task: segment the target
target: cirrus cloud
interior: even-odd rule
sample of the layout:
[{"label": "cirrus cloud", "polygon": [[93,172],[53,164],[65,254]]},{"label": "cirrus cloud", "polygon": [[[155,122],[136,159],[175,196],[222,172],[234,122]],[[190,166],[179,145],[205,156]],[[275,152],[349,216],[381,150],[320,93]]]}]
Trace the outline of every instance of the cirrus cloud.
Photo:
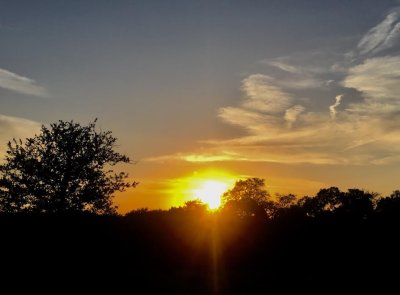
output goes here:
[{"label": "cirrus cloud", "polygon": [[20,93],[27,95],[30,95],[42,97],[48,97],[47,90],[43,87],[39,85],[33,80],[29,78],[25,77],[4,69],[0,69],[0,87],[3,88]]},{"label": "cirrus cloud", "polygon": [[368,53],[377,53],[393,46],[398,40],[400,32],[400,26],[398,9],[387,15],[385,19],[380,23],[368,31],[363,37],[358,44],[357,48],[360,52],[361,56]]},{"label": "cirrus cloud", "polygon": [[[398,8],[389,13],[384,20],[366,33],[352,51],[353,58],[350,62],[347,53],[341,53],[341,60],[336,54],[328,60],[323,54],[315,54],[310,58],[301,60],[297,58],[296,63],[290,63],[290,56],[261,61],[266,67],[266,73],[251,74],[242,81],[243,98],[234,105],[225,106],[218,110],[218,116],[223,122],[246,130],[248,134],[222,140],[216,139],[203,141],[200,149],[191,153],[171,155],[171,158],[192,162],[229,161],[329,164],[344,165],[385,164],[400,160],[400,69],[400,55],[395,55],[400,26]],[[320,55],[320,67],[310,66],[309,61],[313,58],[313,63],[317,63]],[[392,49],[391,55],[377,56],[389,48]],[[272,67],[274,71],[267,70]]]}]

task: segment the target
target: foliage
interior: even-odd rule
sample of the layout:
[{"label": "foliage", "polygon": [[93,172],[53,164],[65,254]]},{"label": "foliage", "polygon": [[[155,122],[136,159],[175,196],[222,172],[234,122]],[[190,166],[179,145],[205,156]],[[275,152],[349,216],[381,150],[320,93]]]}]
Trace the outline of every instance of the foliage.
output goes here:
[{"label": "foliage", "polygon": [[268,192],[265,188],[264,179],[258,178],[247,178],[249,179],[235,181],[236,182],[233,188],[224,193],[223,197],[223,201],[225,204],[224,209],[234,211],[239,215],[248,216],[246,215],[255,216],[263,216],[267,213],[273,209],[273,203],[269,200],[270,196]]},{"label": "foliage", "polygon": [[183,209],[186,211],[195,212],[206,212],[208,207],[208,205],[198,199],[194,199],[196,200],[190,200],[185,202]]},{"label": "foliage", "polygon": [[316,217],[324,212],[333,211],[341,205],[341,201],[343,198],[343,193],[336,187],[331,187],[329,188],[320,190],[315,197],[312,198],[307,196],[300,199],[297,203],[304,209],[308,216]]},{"label": "foliage", "polygon": [[[292,194],[283,195],[277,194],[276,200],[271,200],[269,194],[265,189],[264,180],[259,178],[250,178],[245,180],[238,180],[233,188],[223,195],[224,205],[223,210],[232,212],[240,216],[263,216],[269,218],[277,218],[290,215],[296,216],[303,215],[306,217],[317,217],[329,214],[341,214],[339,215],[355,218],[366,218],[372,214],[377,201],[378,194],[372,193],[357,189],[350,189],[346,192],[342,192],[336,187],[325,188],[320,190],[314,197],[305,196],[296,202],[296,196]],[[388,210],[389,204],[400,204],[400,192],[393,192],[391,198],[381,199],[378,205],[378,210]]]},{"label": "foliage", "polygon": [[377,206],[376,211],[381,214],[384,214],[392,216],[396,216],[400,217],[398,214],[400,211],[400,192],[399,190],[395,190],[391,195],[384,198],[382,198],[377,202]]},{"label": "foliage", "polygon": [[379,194],[367,192],[359,189],[350,189],[346,192],[342,192],[336,187],[332,187],[327,189],[321,189],[315,197],[309,197],[307,196],[302,198],[298,201],[298,205],[303,209],[307,216],[314,217],[329,213],[338,213],[360,217],[364,217],[371,214],[374,208],[374,203],[378,195]]},{"label": "foliage", "polygon": [[0,211],[7,212],[41,212],[45,213],[74,212],[90,212],[98,214],[111,214],[116,212],[116,207],[112,204],[113,192],[118,191],[123,191],[130,186],[134,186],[138,183],[129,183],[124,180],[129,176],[125,172],[116,173],[109,168],[121,162],[126,163],[130,161],[128,157],[114,151],[116,139],[110,132],[96,131],[95,121],[86,126],[72,122],[61,121],[51,124],[49,128],[42,126],[40,134],[28,139],[24,142],[16,139],[8,143],[8,149],[4,164],[0,165]]},{"label": "foliage", "polygon": [[294,194],[290,194],[284,195],[278,194],[277,197],[277,206],[278,208],[282,208],[286,209],[291,207],[295,203],[296,197]]},{"label": "foliage", "polygon": [[365,218],[373,213],[374,207],[374,200],[377,196],[377,194],[368,192],[358,189],[349,189],[348,192],[344,193],[342,196],[340,205],[337,212],[342,212],[345,214],[350,214],[354,217],[360,218]]}]

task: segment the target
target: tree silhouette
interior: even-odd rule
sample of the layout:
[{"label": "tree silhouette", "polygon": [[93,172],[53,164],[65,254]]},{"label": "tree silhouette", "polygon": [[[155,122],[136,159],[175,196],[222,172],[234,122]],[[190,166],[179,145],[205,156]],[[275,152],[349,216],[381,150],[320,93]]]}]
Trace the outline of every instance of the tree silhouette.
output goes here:
[{"label": "tree silhouette", "polygon": [[306,196],[302,198],[298,201],[298,205],[302,207],[308,216],[314,217],[326,212],[331,212],[342,205],[343,196],[343,192],[342,192],[336,187],[329,187],[331,188],[321,189],[320,190],[315,197],[310,197]]},{"label": "tree silhouette", "polygon": [[358,189],[350,189],[342,195],[340,207],[337,208],[338,211],[352,216],[358,218],[365,218],[372,214],[374,209],[374,199],[376,199],[379,194],[366,192],[362,190]]},{"label": "tree silhouette", "polygon": [[374,209],[374,203],[378,195],[379,194],[367,192],[359,189],[350,189],[346,192],[342,192],[336,187],[330,187],[319,191],[315,197],[309,197],[307,196],[300,199],[297,204],[307,216],[313,217],[317,217],[324,214],[343,214],[357,218],[364,218],[372,214]]},{"label": "tree silhouette", "polygon": [[205,203],[198,199],[194,199],[196,200],[190,200],[185,202],[183,209],[187,211],[194,212],[206,212],[208,206]]},{"label": "tree silhouette", "polygon": [[291,207],[291,206],[295,204],[296,196],[293,194],[281,195],[283,194],[277,194],[277,206],[280,208],[286,209]]},{"label": "tree silhouette", "polygon": [[116,138],[112,136],[110,131],[104,132],[97,132],[95,126],[96,120],[85,127],[72,121],[67,122],[61,121],[51,124],[49,128],[42,126],[40,134],[28,139],[23,143],[21,139],[9,142],[4,164],[0,165],[0,212],[40,212],[47,213],[72,212],[90,212],[98,214],[112,214],[116,212],[116,207],[111,203],[114,191],[122,191],[131,186],[135,186],[137,182],[129,183],[124,180],[129,176],[125,172],[116,173],[111,169],[105,169],[122,162],[128,163],[130,161],[128,157],[114,151]]},{"label": "tree silhouette", "polygon": [[382,198],[377,202],[377,206],[376,211],[380,213],[381,214],[386,214],[390,216],[394,216],[398,215],[398,212],[400,212],[400,192],[399,190],[395,190],[391,195],[384,198]]},{"label": "tree silhouette", "polygon": [[224,193],[223,197],[222,197],[225,204],[224,209],[229,210],[236,211],[237,215],[249,216],[247,215],[254,216],[254,215],[261,216],[266,214],[270,215],[274,209],[273,202],[269,200],[270,196],[267,190],[265,190],[265,186],[264,179],[258,178],[248,178],[248,179],[236,181],[235,186],[231,189]]}]

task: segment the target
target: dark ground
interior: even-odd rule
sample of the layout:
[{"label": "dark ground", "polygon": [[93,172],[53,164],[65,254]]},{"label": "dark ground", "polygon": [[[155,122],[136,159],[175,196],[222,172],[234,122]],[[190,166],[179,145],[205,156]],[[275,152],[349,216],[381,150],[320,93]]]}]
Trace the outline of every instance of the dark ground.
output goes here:
[{"label": "dark ground", "polygon": [[387,215],[377,214],[366,219],[327,215],[316,218],[296,217],[292,216],[271,220],[187,212],[150,211],[142,214],[133,214],[129,216],[109,216],[75,215],[71,216],[41,215],[0,215],[1,245],[1,289],[17,291],[49,291],[53,293],[70,290],[80,290],[93,293],[100,291],[118,293],[219,294],[277,294],[291,291],[323,294],[328,292],[367,291],[375,290],[381,295],[391,288],[396,295],[400,281],[400,248],[399,235],[400,218],[397,214]]}]

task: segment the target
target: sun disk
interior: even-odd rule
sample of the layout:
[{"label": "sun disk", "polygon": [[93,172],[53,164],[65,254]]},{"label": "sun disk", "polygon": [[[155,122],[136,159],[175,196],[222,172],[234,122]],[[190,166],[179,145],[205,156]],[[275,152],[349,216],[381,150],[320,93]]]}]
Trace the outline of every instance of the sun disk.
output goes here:
[{"label": "sun disk", "polygon": [[214,209],[218,208],[221,204],[221,197],[226,190],[227,190],[229,186],[228,184],[221,181],[211,180],[207,180],[201,183],[199,188],[193,190],[194,197],[201,200],[203,202],[208,205],[210,209]]}]

